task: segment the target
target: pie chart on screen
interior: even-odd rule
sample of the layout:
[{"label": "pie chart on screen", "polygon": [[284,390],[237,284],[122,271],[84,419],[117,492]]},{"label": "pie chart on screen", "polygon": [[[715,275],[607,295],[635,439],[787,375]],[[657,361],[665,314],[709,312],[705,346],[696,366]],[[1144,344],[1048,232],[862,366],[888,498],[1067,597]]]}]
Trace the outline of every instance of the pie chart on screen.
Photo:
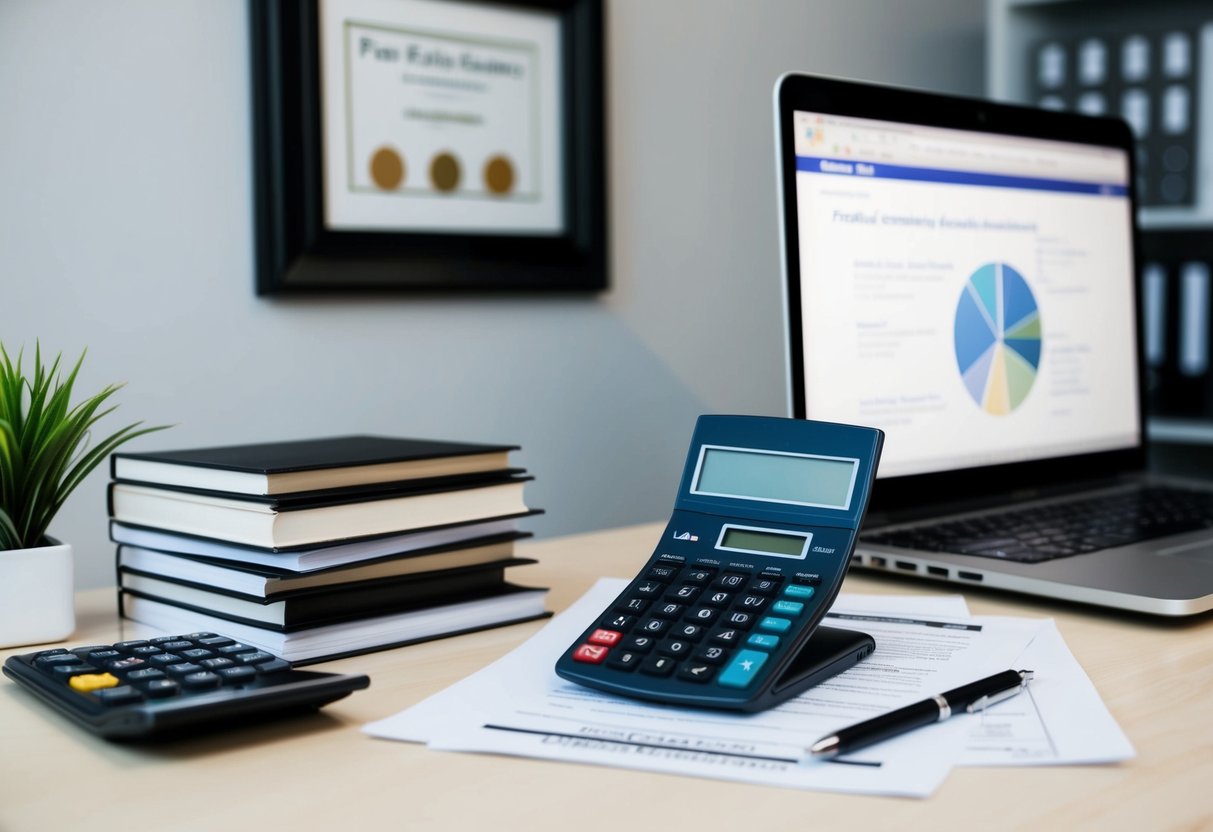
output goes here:
[{"label": "pie chart on screen", "polygon": [[980,408],[993,415],[1007,415],[1016,410],[1027,398],[1035,382],[1041,356],[1042,344],[1040,316],[1035,297],[1026,279],[1011,266],[1003,263],[989,263],[978,268],[966,281],[956,308],[954,336],[956,359],[965,388]]}]

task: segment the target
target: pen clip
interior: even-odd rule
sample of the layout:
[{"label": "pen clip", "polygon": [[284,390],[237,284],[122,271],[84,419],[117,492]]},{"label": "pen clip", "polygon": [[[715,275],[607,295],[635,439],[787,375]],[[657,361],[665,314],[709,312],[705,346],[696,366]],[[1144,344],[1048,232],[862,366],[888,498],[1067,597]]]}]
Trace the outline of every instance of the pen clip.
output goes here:
[{"label": "pen clip", "polygon": [[1032,679],[1034,675],[1032,671],[1021,671],[1021,683],[1015,686],[1000,692],[983,696],[971,703],[966,709],[969,714],[984,710],[997,703],[1013,697],[1022,691]]}]

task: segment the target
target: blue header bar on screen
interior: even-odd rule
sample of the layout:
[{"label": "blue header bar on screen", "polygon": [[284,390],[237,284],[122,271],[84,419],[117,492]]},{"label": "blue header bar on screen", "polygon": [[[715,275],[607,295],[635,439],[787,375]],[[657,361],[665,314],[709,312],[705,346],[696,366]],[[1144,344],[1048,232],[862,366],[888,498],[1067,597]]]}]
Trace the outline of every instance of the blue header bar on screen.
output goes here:
[{"label": "blue header bar on screen", "polygon": [[797,156],[797,172],[877,179],[888,179],[962,185],[1009,188],[1123,197],[1129,195],[1127,186],[1120,184],[1029,177],[948,169],[916,167],[817,157]]}]

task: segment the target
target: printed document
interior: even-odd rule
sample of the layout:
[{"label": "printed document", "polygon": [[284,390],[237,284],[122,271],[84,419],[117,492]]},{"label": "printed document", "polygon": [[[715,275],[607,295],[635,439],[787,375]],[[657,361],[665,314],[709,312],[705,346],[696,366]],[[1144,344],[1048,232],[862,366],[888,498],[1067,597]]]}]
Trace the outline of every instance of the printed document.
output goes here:
[{"label": "printed document", "polygon": [[364,728],[375,737],[421,742],[440,750],[494,752],[799,788],[923,797],[932,794],[964,752],[971,725],[959,718],[908,734],[832,762],[803,761],[804,750],[816,740],[841,727],[1011,667],[1033,639],[1042,622],[1016,619],[970,619],[960,597],[839,596],[824,624],[864,631],[876,638],[876,651],[859,665],[771,710],[751,715],[657,706],[601,693],[563,681],[551,670],[557,658],[627,584],[619,579],[605,579],[537,635],[501,660],[412,708]]},{"label": "printed document", "polygon": [[1035,670],[1035,678],[1024,692],[986,711],[965,719],[971,726],[965,750],[959,763],[963,765],[1047,765],[1104,763],[1130,759],[1135,755],[1132,745],[1103,703],[1098,693],[1066,645],[1051,618],[1043,623],[1032,642],[1013,665],[1018,668]]}]

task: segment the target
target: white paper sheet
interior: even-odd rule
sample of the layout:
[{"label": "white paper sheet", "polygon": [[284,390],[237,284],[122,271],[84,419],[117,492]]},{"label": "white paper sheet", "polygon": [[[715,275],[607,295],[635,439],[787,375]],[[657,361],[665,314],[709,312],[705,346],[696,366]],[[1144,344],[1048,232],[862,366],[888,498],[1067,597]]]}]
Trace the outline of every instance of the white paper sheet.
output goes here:
[{"label": "white paper sheet", "polygon": [[363,729],[376,737],[425,742],[435,749],[504,753],[804,788],[926,797],[940,784],[962,752],[970,728],[960,719],[933,726],[927,740],[917,731],[835,762],[800,762],[805,747],[834,729],[1009,667],[1033,637],[1040,622],[1005,619],[974,623],[960,598],[840,596],[825,624],[867,631],[876,638],[877,650],[860,665],[775,709],[749,716],[649,705],[592,691],[560,680],[551,669],[557,657],[625,586],[624,580],[604,580],[538,634],[500,661],[408,710]]},{"label": "white paper sheet", "polygon": [[1036,674],[1026,691],[980,714],[966,718],[972,726],[960,764],[991,766],[1105,763],[1129,759],[1136,755],[1132,745],[1103,703],[1094,686],[1068,648],[1053,621],[1048,619],[1014,665],[1018,669],[1032,669]]}]

